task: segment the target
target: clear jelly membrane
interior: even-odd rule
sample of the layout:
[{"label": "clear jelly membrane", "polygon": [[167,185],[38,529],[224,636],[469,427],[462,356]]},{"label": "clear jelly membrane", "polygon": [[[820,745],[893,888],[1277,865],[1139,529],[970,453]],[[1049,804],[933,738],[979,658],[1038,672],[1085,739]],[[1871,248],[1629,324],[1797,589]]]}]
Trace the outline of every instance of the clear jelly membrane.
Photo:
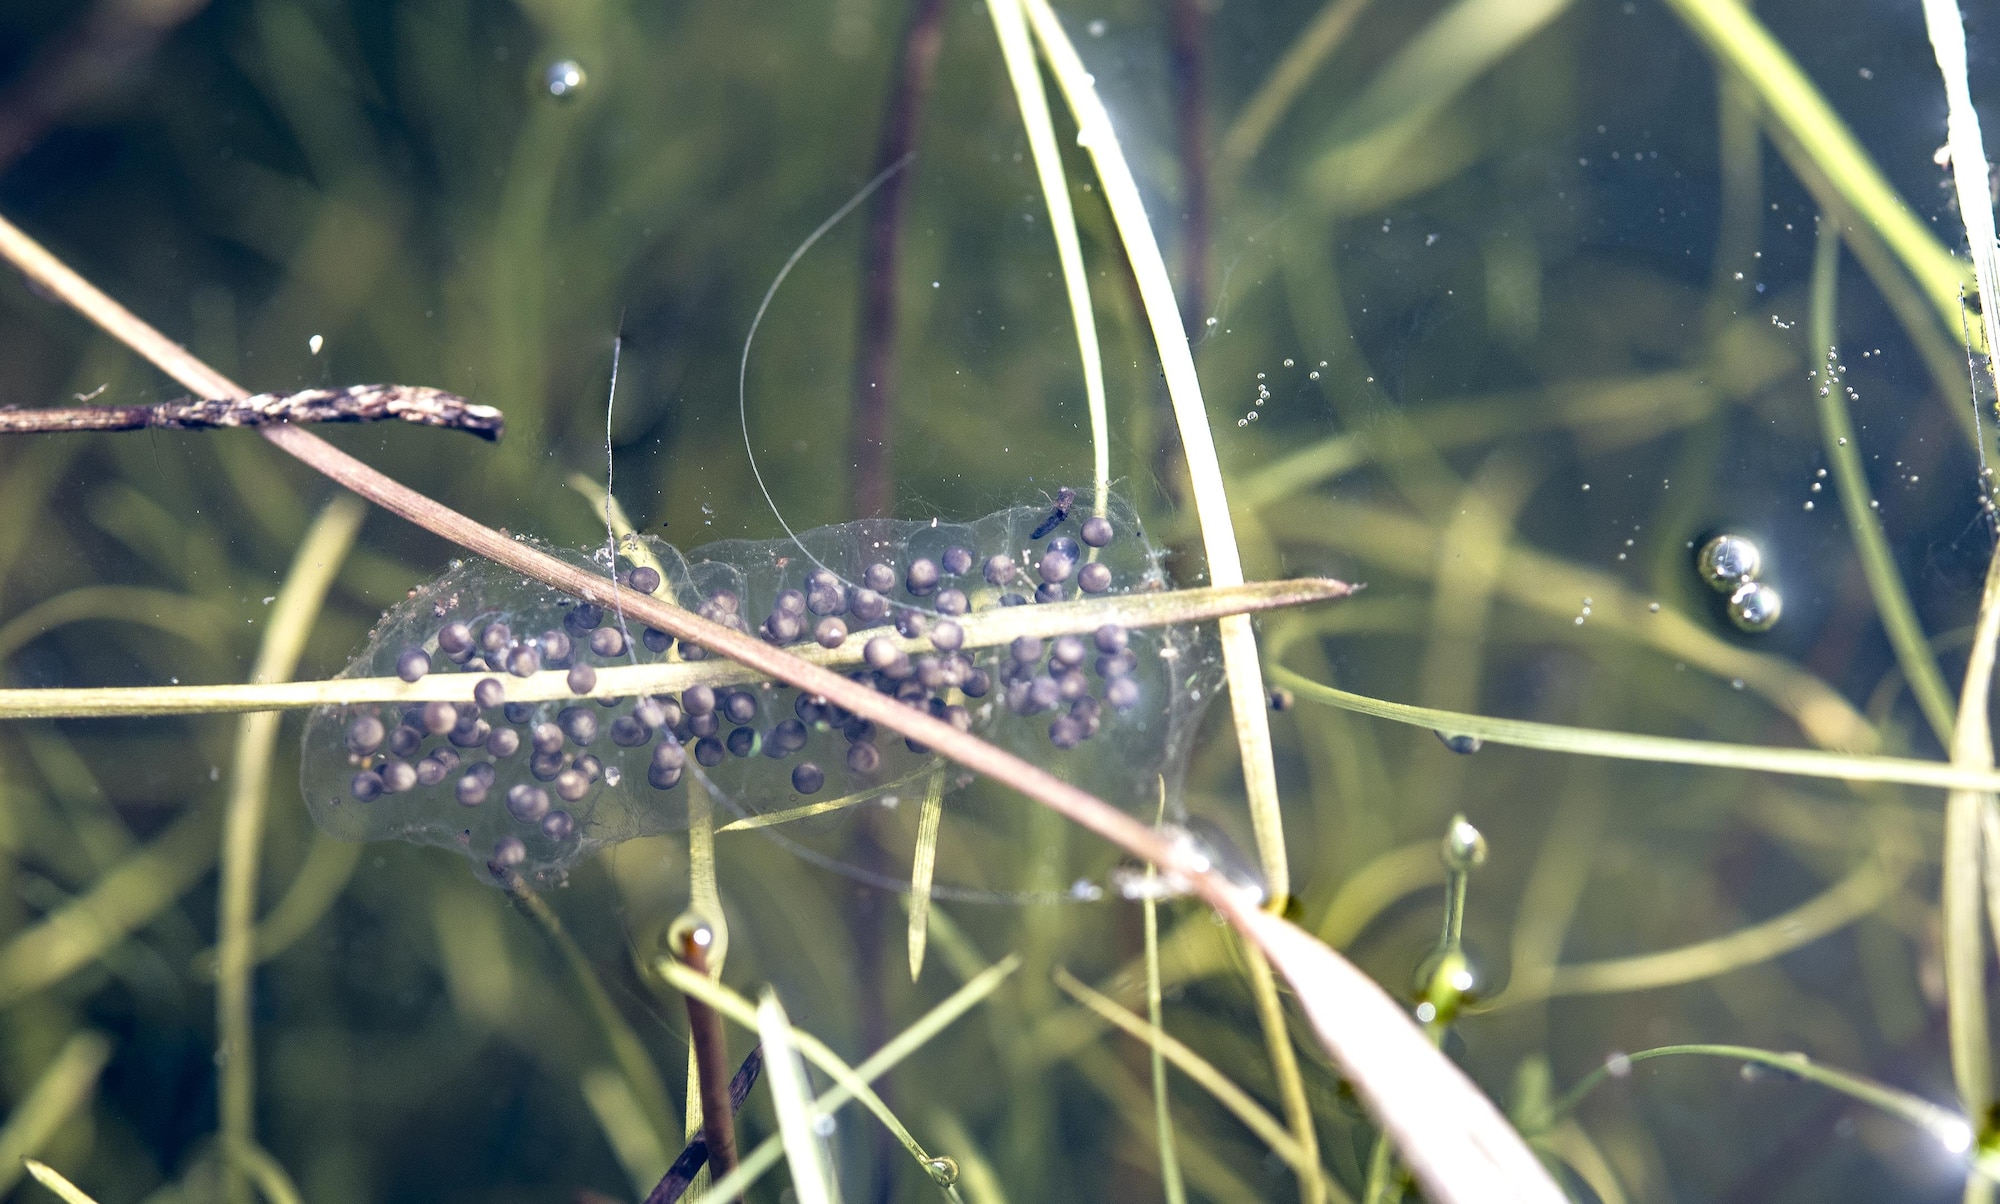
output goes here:
[{"label": "clear jelly membrane", "polygon": [[[386,614],[343,677],[448,676],[465,686],[457,702],[365,704],[316,708],[305,727],[301,789],[321,829],[345,840],[393,839],[457,849],[480,867],[510,866],[532,877],[556,877],[593,848],[686,827],[690,782],[697,779],[719,806],[718,823],[845,799],[857,804],[754,830],[850,873],[847,825],[865,807],[916,810],[937,767],[947,792],[968,784],[970,775],[819,698],[775,682],[717,684],[640,697],[588,699],[598,667],[689,661],[727,673],[731,664],[483,560],[459,563]],[[1175,799],[1188,735],[1221,678],[1212,642],[1197,625],[1089,630],[1064,638],[952,651],[955,617],[990,609],[1166,588],[1160,552],[1147,543],[1129,506],[1115,499],[1102,520],[1080,505],[1041,539],[1030,538],[1052,516],[1049,505],[1016,507],[970,522],[865,520],[804,532],[795,540],[718,542],[684,555],[654,538],[625,541],[616,568],[622,582],[779,645],[830,644],[871,655],[844,670],[853,678],[986,738],[1150,821],[1163,794]],[[954,818],[982,840],[1018,826],[1019,798],[948,802],[939,855],[940,894],[1011,894],[1023,884],[1007,879],[1033,857],[953,856]],[[508,702],[506,690],[537,670],[565,671],[578,696],[543,702]],[[933,637],[935,652],[903,655],[870,639],[894,631]],[[600,573],[610,570],[605,550],[551,553]]]}]

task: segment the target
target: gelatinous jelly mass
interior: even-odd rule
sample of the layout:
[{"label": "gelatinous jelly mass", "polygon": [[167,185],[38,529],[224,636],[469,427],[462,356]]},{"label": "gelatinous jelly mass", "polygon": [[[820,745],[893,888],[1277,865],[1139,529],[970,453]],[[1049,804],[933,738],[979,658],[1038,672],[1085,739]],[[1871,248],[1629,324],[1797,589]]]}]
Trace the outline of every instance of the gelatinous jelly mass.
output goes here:
[{"label": "gelatinous jelly mass", "polygon": [[[840,817],[921,797],[938,758],[821,700],[775,682],[746,681],[732,664],[481,560],[461,563],[385,615],[364,650],[341,676],[449,682],[450,700],[318,708],[304,733],[302,791],[318,825],[345,839],[391,838],[458,849],[478,864],[501,863],[540,877],[559,872],[595,847],[685,827],[689,778],[700,779],[720,807],[718,822],[850,799],[856,805],[763,829],[826,861],[846,848]],[[623,583],[774,643],[837,648],[853,654],[850,677],[992,740],[1150,820],[1164,782],[1172,795],[1191,726],[1221,678],[1210,641],[1198,627],[1098,627],[1058,638],[971,648],[959,619],[987,610],[1165,588],[1159,553],[1147,544],[1129,507],[1116,502],[1101,521],[1079,506],[1039,540],[1031,536],[1052,517],[1049,505],[1015,507],[969,523],[869,520],[805,532],[796,540],[722,542],[683,555],[655,539],[625,542],[616,569]],[[604,667],[680,663],[681,680],[639,697],[589,697]],[[1018,888],[987,868],[960,874],[969,889],[1003,892]],[[554,701],[508,701],[531,678],[569,691]],[[603,551],[553,553],[598,572],[611,571]],[[894,633],[931,642],[913,654],[885,637]],[[989,862],[940,855],[940,884],[951,866]],[[946,766],[948,789],[970,779]],[[954,839],[948,810],[942,849]]]}]

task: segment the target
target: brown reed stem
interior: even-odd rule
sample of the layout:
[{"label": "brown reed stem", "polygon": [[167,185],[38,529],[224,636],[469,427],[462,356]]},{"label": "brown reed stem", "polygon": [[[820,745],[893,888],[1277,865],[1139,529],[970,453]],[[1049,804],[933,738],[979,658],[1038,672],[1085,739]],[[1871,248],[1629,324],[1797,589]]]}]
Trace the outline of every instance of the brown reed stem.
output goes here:
[{"label": "brown reed stem", "polygon": [[[737,1104],[728,1073],[726,1036],[721,1019],[710,1005],[692,995],[683,996],[689,1020],[691,1042],[702,1109],[702,1134],[712,1174],[718,1178],[734,1170],[738,1161],[735,1139],[734,1114]],[[678,958],[692,971],[707,978],[709,974],[707,951],[714,934],[705,924],[691,924],[679,934]]]},{"label": "brown reed stem", "polygon": [[[852,446],[854,514],[858,517],[887,516],[893,503],[892,437],[899,370],[897,359],[898,291],[901,239],[911,180],[908,170],[890,174],[870,203],[863,248],[863,280],[855,371]],[[884,112],[875,169],[884,173],[910,156],[917,140],[943,36],[944,0],[915,0],[902,39],[898,73]]]},{"label": "brown reed stem", "polygon": [[[709,1159],[705,1126],[684,1148],[660,1182],[646,1198],[643,1204],[673,1204],[680,1200]],[[761,1044],[754,1047],[739,1066],[729,1085],[729,1096],[733,1114],[739,1111],[761,1072],[762,1057]]]}]

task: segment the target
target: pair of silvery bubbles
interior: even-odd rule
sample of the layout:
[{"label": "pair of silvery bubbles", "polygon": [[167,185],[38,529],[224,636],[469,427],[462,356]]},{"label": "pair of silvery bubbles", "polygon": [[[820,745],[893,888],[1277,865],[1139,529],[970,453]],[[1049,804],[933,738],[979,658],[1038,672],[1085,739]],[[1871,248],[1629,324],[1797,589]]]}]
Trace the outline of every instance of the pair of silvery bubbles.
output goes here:
[{"label": "pair of silvery bubbles", "polygon": [[1780,619],[1783,600],[1776,589],[1758,579],[1763,568],[1761,551],[1753,541],[1740,535],[1720,534],[1708,541],[1699,552],[1696,565],[1702,577],[1713,589],[1729,595],[1728,612],[1733,623],[1745,632],[1760,633],[1770,630]]}]

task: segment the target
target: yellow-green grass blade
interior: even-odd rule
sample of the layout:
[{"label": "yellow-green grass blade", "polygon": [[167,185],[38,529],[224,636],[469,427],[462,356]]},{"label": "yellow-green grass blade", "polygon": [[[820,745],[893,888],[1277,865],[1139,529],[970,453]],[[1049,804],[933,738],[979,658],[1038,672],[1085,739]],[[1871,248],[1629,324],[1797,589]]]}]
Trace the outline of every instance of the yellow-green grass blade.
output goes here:
[{"label": "yellow-green grass blade", "polygon": [[[466,701],[476,677],[471,674],[431,674],[412,684],[397,678],[345,678],[313,682],[208,686],[0,690],[0,719],[89,717],[248,712],[376,702]],[[1353,587],[1327,579],[1301,579],[1124,595],[1026,607],[995,608],[960,618],[965,648],[999,647],[1023,635],[1041,638],[1092,632],[1105,623],[1139,627],[1195,622],[1346,597]],[[691,686],[737,684],[762,680],[760,675],[732,662],[718,659],[698,662],[615,666],[601,669],[590,697],[607,698],[681,691]],[[550,701],[575,697],[562,670],[545,670],[507,683],[509,701]],[[814,664],[839,668],[861,663],[862,641],[852,640],[836,650],[801,644],[790,651]],[[929,640],[885,632],[880,635],[908,653],[931,652]]]},{"label": "yellow-green grass blade", "polygon": [[1272,677],[1302,699],[1452,735],[1466,735],[1497,744],[1582,755],[1673,764],[1759,771],[1800,776],[1945,788],[2000,790],[2000,774],[1990,771],[1925,760],[1748,745],[1636,734],[1485,716],[1414,706],[1357,694],[1315,682],[1281,666],[1273,666]]}]

